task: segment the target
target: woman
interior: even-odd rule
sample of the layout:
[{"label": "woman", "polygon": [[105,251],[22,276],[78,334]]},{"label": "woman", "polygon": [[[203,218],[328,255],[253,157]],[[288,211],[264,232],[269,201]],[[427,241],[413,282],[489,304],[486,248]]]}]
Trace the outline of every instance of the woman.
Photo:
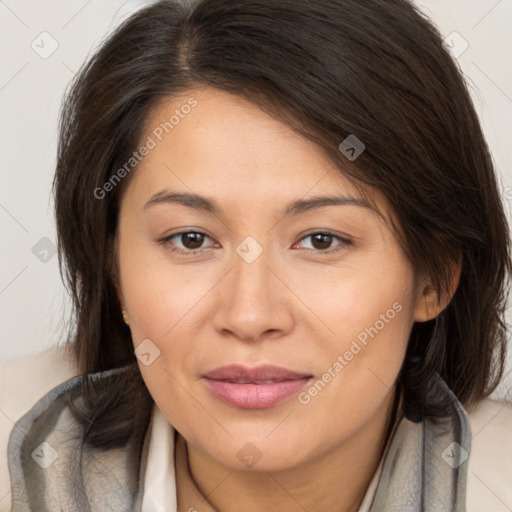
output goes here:
[{"label": "woman", "polygon": [[[143,9],[122,24],[78,74],[64,104],[54,187],[60,263],[75,304],[75,323],[66,346],[45,356],[62,371],[57,384],[13,420],[7,452],[14,510],[267,511],[488,511],[512,505],[510,464],[512,406],[488,399],[503,375],[506,335],[503,317],[510,266],[508,229],[489,152],[464,82],[434,26],[405,0],[358,2],[354,0],[201,0],[188,4],[166,0]],[[16,367],[9,368],[5,380],[12,387]]]}]

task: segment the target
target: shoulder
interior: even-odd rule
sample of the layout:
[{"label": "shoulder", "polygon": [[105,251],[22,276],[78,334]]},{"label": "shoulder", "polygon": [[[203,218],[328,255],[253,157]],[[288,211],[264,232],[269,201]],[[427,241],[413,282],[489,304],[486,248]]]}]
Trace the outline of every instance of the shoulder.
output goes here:
[{"label": "shoulder", "polygon": [[10,510],[10,477],[7,462],[7,447],[10,435],[15,423],[32,408],[37,401],[55,387],[75,376],[79,373],[69,344],[50,348],[37,354],[12,360],[0,365],[0,510]]},{"label": "shoulder", "polygon": [[510,511],[512,506],[512,403],[488,399],[484,399],[467,411],[471,429],[471,451],[468,461],[467,492],[467,512],[492,512]]}]

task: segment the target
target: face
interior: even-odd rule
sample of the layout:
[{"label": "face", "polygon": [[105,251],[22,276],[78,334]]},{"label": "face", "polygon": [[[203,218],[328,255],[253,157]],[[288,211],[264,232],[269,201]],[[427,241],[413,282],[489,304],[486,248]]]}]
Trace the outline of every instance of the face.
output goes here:
[{"label": "face", "polygon": [[[227,467],[242,468],[244,453],[260,458],[254,469],[271,470],[290,468],[350,442],[389,407],[393,385],[402,364],[412,324],[420,314],[411,266],[387,224],[364,204],[363,198],[314,144],[239,97],[209,88],[199,88],[161,104],[150,116],[142,143],[151,148],[140,162],[121,202],[118,230],[118,257],[121,303],[125,306],[141,372],[150,392],[169,422],[196,448]],[[252,369],[267,365],[281,366],[281,372],[252,375],[221,373],[205,379],[206,374],[231,363]],[[375,192],[374,198],[384,212],[386,201]],[[334,197],[339,201],[310,202],[323,196]],[[184,194],[207,197],[208,202],[188,197]],[[174,115],[172,128],[165,124]]]}]

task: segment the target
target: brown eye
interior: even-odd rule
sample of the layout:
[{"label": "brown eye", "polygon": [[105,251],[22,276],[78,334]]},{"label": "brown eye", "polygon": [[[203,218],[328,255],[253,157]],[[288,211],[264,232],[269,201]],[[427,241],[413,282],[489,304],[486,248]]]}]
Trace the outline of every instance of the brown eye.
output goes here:
[{"label": "brown eye", "polygon": [[328,249],[330,246],[334,237],[330,236],[332,235],[319,233],[319,234],[312,235],[312,245],[316,248],[322,250]]},{"label": "brown eye", "polygon": [[180,240],[185,247],[192,250],[200,248],[203,242],[205,237],[202,233],[192,232],[185,233],[180,233]]},{"label": "brown eye", "polygon": [[[342,238],[341,237],[328,232],[318,232],[316,233],[312,233],[302,238],[301,241],[308,239],[311,239],[311,248],[319,252],[331,253],[342,249],[352,244],[350,240]],[[332,245],[335,240],[338,240],[338,243],[331,249]]]},{"label": "brown eye", "polygon": [[159,240],[159,243],[169,248],[171,252],[175,252],[186,255],[193,255],[204,251],[207,247],[202,247],[205,240],[210,238],[205,233],[193,231],[189,231],[187,232],[183,232],[175,233]]}]

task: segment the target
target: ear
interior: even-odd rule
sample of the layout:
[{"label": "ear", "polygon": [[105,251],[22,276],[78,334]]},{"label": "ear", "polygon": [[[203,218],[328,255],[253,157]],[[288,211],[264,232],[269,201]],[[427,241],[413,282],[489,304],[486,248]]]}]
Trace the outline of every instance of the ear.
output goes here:
[{"label": "ear", "polygon": [[451,268],[451,286],[448,294],[443,297],[439,297],[433,286],[428,282],[422,281],[418,287],[416,299],[416,306],[414,314],[414,322],[425,322],[435,318],[447,307],[456,291],[460,280],[462,265],[462,255],[459,255],[457,262],[452,262],[450,266]]}]

